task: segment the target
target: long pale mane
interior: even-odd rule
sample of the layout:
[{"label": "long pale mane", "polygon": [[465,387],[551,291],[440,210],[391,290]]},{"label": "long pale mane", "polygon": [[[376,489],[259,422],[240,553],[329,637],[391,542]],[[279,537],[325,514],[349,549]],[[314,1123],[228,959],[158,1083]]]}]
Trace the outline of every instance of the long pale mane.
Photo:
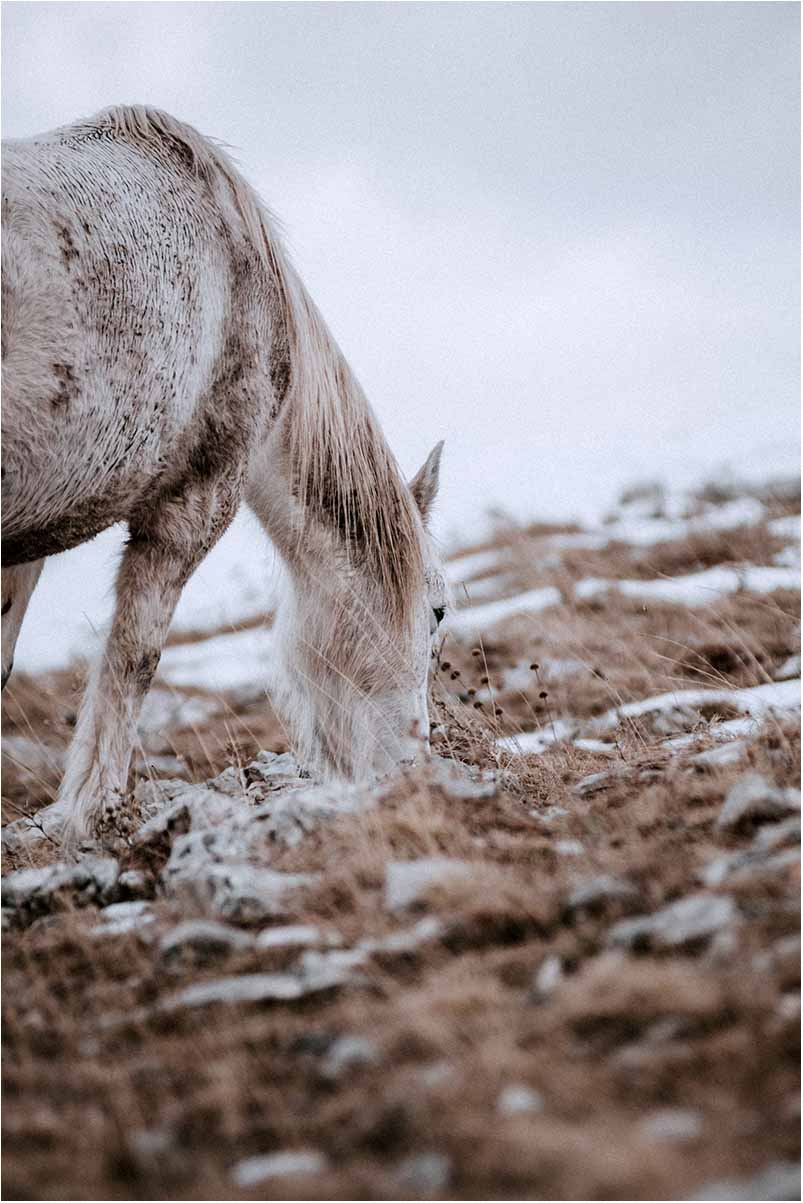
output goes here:
[{"label": "long pale mane", "polygon": [[228,186],[250,242],[259,253],[275,285],[280,302],[290,358],[290,381],[286,402],[285,448],[291,468],[294,491],[308,513],[339,531],[353,560],[365,567],[386,594],[389,617],[404,624],[424,575],[419,524],[414,502],[365,395],[291,263],[268,210],[223,149],[191,127],[162,112],[142,105],[111,108],[92,120],[92,129],[104,128],[143,143],[166,140],[178,146],[194,173],[214,185],[215,177],[223,179]]}]

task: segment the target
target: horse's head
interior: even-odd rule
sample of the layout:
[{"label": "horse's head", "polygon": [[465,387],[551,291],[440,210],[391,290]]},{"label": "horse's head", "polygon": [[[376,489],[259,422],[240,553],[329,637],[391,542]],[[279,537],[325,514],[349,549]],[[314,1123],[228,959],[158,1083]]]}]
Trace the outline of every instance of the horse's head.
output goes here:
[{"label": "horse's head", "polygon": [[290,563],[290,587],[277,616],[277,674],[273,689],[280,711],[288,718],[300,761],[323,777],[359,780],[379,775],[427,750],[429,739],[428,684],[434,651],[449,602],[443,571],[427,526],[437,491],[442,444],[437,445],[408,487],[401,483],[407,529],[415,547],[391,546],[375,549],[375,556],[355,556],[335,524],[311,523],[305,528],[303,562]]}]

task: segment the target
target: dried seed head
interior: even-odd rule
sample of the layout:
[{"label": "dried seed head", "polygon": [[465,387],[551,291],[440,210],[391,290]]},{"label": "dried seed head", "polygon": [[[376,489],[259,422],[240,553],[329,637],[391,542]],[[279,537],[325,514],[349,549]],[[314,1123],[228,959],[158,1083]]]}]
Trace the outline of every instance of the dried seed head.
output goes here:
[{"label": "dried seed head", "polygon": [[455,670],[450,673],[450,679],[455,680],[459,678],[460,674],[459,670]]},{"label": "dried seed head", "polygon": [[489,683],[489,678],[486,674],[480,678],[480,684],[485,685]]},{"label": "dried seed head", "polygon": [[481,710],[483,709],[483,705],[482,701],[475,701],[472,706],[476,709]]},{"label": "dried seed head", "polygon": [[451,667],[451,663],[448,661],[442,661],[440,666],[443,671],[448,671]]},{"label": "dried seed head", "polygon": [[496,717],[502,717],[504,713],[503,709],[502,708],[497,706],[495,709],[495,713]]},{"label": "dried seed head", "polygon": [[543,700],[547,699],[549,693],[545,690],[543,690],[539,692],[539,698]]},{"label": "dried seed head", "polygon": [[538,663],[534,662],[532,663],[531,663],[529,667],[531,671],[538,672],[540,667]]},{"label": "dried seed head", "polygon": [[478,647],[476,647],[471,650],[471,654],[473,657],[480,658],[482,655],[482,650]]}]

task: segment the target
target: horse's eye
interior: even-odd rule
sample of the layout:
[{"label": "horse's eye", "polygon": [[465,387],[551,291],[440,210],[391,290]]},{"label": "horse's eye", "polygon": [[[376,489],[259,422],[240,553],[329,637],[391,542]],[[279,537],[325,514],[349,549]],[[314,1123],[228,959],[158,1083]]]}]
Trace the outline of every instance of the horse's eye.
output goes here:
[{"label": "horse's eye", "polygon": [[445,613],[445,608],[441,607],[433,607],[433,612],[437,624],[440,624],[444,617]]}]

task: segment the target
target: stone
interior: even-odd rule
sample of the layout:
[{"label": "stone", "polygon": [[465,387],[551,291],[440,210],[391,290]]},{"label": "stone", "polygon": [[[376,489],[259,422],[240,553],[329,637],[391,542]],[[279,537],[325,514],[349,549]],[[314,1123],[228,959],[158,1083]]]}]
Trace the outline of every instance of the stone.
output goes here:
[{"label": "stone", "polygon": [[758,828],[753,840],[752,847],[756,849],[766,850],[779,848],[789,845],[799,845],[801,841],[801,820],[799,816],[795,815],[789,818],[773,824],[768,824]]},{"label": "stone", "polygon": [[272,1154],[246,1158],[236,1163],[232,1171],[232,1179],[237,1186],[246,1189],[256,1186],[261,1182],[271,1178],[323,1173],[328,1167],[328,1161],[322,1152],[311,1149],[283,1150]]},{"label": "stone", "polygon": [[351,1069],[377,1064],[380,1059],[380,1050],[374,1042],[364,1037],[352,1035],[345,1035],[336,1039],[330,1048],[322,1065],[323,1076],[334,1081]]},{"label": "stone", "polygon": [[145,899],[151,896],[153,889],[152,879],[141,870],[130,869],[120,873],[118,880],[118,891],[122,898],[134,900],[139,899]]},{"label": "stone", "polygon": [[451,1161],[448,1156],[435,1152],[427,1152],[407,1157],[398,1165],[395,1176],[399,1185],[409,1191],[421,1194],[432,1194],[443,1191],[447,1187],[451,1174]]},{"label": "stone", "polygon": [[621,878],[607,874],[599,874],[578,882],[571,891],[566,903],[567,910],[571,912],[582,909],[598,907],[607,902],[629,902],[639,897],[639,891],[633,884]]},{"label": "stone", "polygon": [[792,679],[799,679],[801,676],[801,654],[797,653],[789,656],[785,662],[778,668],[774,674],[774,679],[780,681]]},{"label": "stone", "polygon": [[402,954],[415,951],[422,945],[438,939],[446,932],[446,925],[435,916],[426,916],[411,928],[391,933],[384,937],[366,937],[359,941],[357,947],[367,953],[378,953],[387,955]]},{"label": "stone", "polygon": [[711,861],[699,872],[698,877],[705,886],[716,888],[726,882],[732,886],[749,884],[767,877],[772,877],[792,866],[800,864],[800,847],[786,848],[779,852],[770,847],[758,847],[718,857]]},{"label": "stone", "polygon": [[742,740],[731,740],[698,753],[691,758],[693,764],[709,768],[717,768],[736,763],[743,759],[747,751],[748,744]]},{"label": "stone", "polygon": [[497,1100],[496,1109],[501,1115],[512,1115],[542,1111],[545,1102],[539,1092],[524,1084],[517,1083],[506,1086],[501,1092]]},{"label": "stone", "polygon": [[309,925],[289,925],[266,928],[256,936],[255,945],[257,949],[280,949],[303,946],[310,946],[333,943],[340,938],[332,935],[325,935],[316,927]]},{"label": "stone", "polygon": [[642,1139],[651,1143],[688,1143],[696,1140],[702,1135],[703,1123],[701,1114],[693,1110],[667,1108],[653,1112],[639,1123],[639,1133]]},{"label": "stone", "polygon": [[93,904],[101,906],[116,900],[119,866],[117,859],[94,856],[85,856],[75,864],[60,862],[41,868],[20,869],[2,878],[2,905],[34,917],[46,914],[57,907],[60,899],[67,900],[78,906]]},{"label": "stone", "polygon": [[629,948],[651,947],[657,949],[678,948],[707,941],[717,933],[731,927],[738,920],[738,911],[733,899],[727,896],[699,893],[685,897],[653,914],[620,921],[609,931],[608,942],[613,945]]},{"label": "stone", "polygon": [[734,830],[742,825],[756,820],[785,818],[791,813],[800,812],[800,791],[788,789],[778,789],[758,773],[749,773],[740,778],[730,790],[717,821],[717,827],[721,830]]},{"label": "stone", "polygon": [[228,955],[235,952],[250,950],[255,946],[255,939],[248,934],[216,921],[200,919],[191,919],[182,922],[165,934],[160,942],[159,951],[161,957],[167,960],[188,954],[199,959],[206,960]]},{"label": "stone", "polygon": [[469,863],[451,858],[435,857],[409,861],[389,862],[386,866],[384,899],[385,907],[392,911],[403,910],[421,901],[432,887],[446,881],[469,877],[473,869]]},{"label": "stone", "polygon": [[549,954],[542,962],[533,979],[532,993],[535,999],[540,1001],[549,997],[563,978],[563,971],[561,958],[554,954]]},{"label": "stone", "polygon": [[556,853],[561,856],[579,856],[584,855],[585,851],[584,845],[581,842],[574,839],[564,839],[555,841],[554,848]]},{"label": "stone", "polygon": [[295,847],[316,827],[341,815],[360,813],[375,804],[376,796],[363,785],[331,784],[295,789],[265,803],[257,810],[255,817],[266,836],[287,847]]},{"label": "stone", "polygon": [[722,1180],[709,1183],[689,1198],[693,1200],[722,1200],[739,1201],[782,1200],[799,1200],[801,1195],[801,1175],[799,1163],[790,1161],[774,1161],[754,1176],[747,1178]]},{"label": "stone", "polygon": [[284,918],[290,913],[292,893],[316,881],[313,875],[284,873],[258,867],[246,862],[214,861],[205,856],[203,848],[183,844],[190,836],[182,836],[174,845],[170,860],[161,874],[166,896],[185,900],[189,899],[207,909],[220,918],[239,923],[255,923],[274,918]]},{"label": "stone", "polygon": [[134,932],[141,932],[156,921],[149,902],[142,900],[115,903],[104,907],[99,913],[98,922],[91,930],[92,937],[97,938],[117,936]]}]

